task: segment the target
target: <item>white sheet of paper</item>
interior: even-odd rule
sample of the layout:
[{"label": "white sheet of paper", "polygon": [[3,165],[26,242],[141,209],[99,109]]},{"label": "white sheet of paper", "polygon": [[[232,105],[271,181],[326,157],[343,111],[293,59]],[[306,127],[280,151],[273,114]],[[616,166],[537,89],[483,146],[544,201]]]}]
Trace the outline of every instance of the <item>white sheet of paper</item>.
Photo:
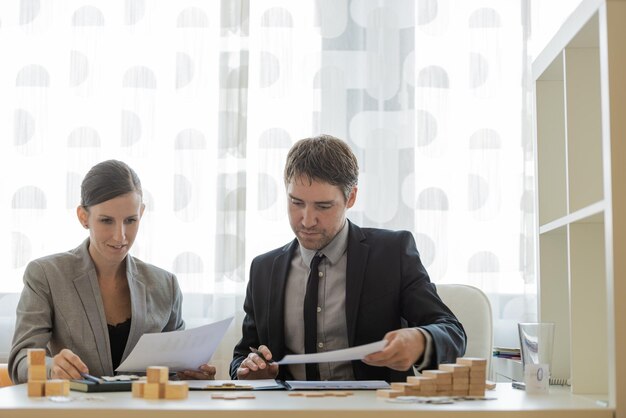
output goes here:
[{"label": "white sheet of paper", "polygon": [[363,359],[366,355],[380,351],[386,346],[387,342],[386,340],[381,340],[376,342],[359,346],[338,350],[320,353],[293,355],[287,355],[281,360],[277,362],[279,365],[290,364],[319,363],[358,360]]},{"label": "white sheet of paper", "polygon": [[189,369],[194,371],[201,365],[209,361],[226,332],[234,317],[229,318],[213,323],[186,330],[157,333],[151,333],[142,335],[131,353],[120,365],[115,371],[120,372],[144,372],[148,366],[168,366],[171,372]]}]

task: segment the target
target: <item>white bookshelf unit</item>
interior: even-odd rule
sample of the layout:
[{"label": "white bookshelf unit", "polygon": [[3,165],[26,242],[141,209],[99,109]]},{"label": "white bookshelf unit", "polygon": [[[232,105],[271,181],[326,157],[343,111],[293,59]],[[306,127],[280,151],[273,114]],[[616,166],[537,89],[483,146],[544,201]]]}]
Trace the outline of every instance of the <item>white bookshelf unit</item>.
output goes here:
[{"label": "white bookshelf unit", "polygon": [[554,377],[571,379],[573,393],[603,396],[619,418],[626,418],[626,310],[626,272],[626,0],[584,0],[532,65],[535,84],[535,138],[538,224],[539,316],[541,321],[556,323],[552,373]]}]

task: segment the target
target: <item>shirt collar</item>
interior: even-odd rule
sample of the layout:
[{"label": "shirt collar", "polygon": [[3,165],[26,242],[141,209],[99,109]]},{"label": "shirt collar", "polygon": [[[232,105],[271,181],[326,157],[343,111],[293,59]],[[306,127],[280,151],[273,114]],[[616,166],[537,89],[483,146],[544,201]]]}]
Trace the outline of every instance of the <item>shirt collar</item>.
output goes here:
[{"label": "shirt collar", "polygon": [[349,229],[348,220],[346,219],[343,227],[336,235],[330,243],[320,250],[312,250],[299,246],[300,251],[303,262],[308,267],[316,253],[321,253],[325,255],[331,265],[332,265],[338,262],[347,249],[348,237]]}]

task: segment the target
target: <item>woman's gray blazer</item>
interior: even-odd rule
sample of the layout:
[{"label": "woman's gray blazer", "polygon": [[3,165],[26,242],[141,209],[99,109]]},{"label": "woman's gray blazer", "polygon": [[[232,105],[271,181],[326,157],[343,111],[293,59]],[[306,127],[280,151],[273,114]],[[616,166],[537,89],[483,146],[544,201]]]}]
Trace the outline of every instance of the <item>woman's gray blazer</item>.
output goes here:
[{"label": "woman's gray blazer", "polygon": [[[70,251],[41,258],[30,262],[25,269],[23,289],[16,313],[16,327],[8,364],[12,380],[17,383],[27,382],[27,348],[46,348],[49,375],[53,356],[63,349],[68,348],[78,355],[88,367],[91,374],[98,376],[114,376],[107,324],[95,268],[88,251],[89,238],[78,247]],[[131,329],[122,359],[127,357],[143,334],[184,329],[181,307],[182,295],[176,278],[173,274],[128,255],[126,260],[127,276],[131,299],[132,311]]]}]

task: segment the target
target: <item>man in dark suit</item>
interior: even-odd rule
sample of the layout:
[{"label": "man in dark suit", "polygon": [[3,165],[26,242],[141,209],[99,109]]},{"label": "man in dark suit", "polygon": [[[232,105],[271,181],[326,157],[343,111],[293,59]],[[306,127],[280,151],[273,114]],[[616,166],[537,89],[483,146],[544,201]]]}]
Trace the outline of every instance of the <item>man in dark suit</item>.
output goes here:
[{"label": "man in dark suit", "polygon": [[[407,376],[413,374],[413,365],[419,369],[436,368],[439,363],[453,362],[465,352],[466,337],[462,326],[438,296],[421,261],[412,235],[408,232],[358,227],[346,219],[346,213],[355,203],[357,193],[358,163],[350,149],[342,140],[326,135],[298,141],[288,153],[284,176],[288,200],[288,215],[296,239],[285,246],[256,257],[252,262],[244,308],[246,315],[243,321],[242,338],[235,348],[230,372],[233,379],[279,378],[285,380],[370,380],[405,381]],[[368,355],[361,361],[280,366],[265,360],[280,359],[285,355],[329,351],[375,342],[385,338],[387,344],[381,351]],[[258,353],[251,352],[258,346]]]}]

